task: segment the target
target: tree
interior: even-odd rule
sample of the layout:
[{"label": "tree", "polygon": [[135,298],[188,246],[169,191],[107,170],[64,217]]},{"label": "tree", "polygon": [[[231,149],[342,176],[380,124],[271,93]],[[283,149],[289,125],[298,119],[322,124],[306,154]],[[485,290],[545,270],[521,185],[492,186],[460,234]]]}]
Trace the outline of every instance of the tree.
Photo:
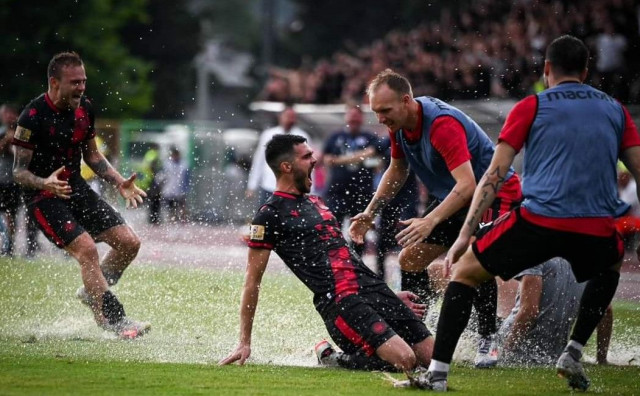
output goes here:
[{"label": "tree", "polygon": [[149,80],[152,64],[132,55],[120,38],[121,29],[134,21],[144,21],[149,19],[145,9],[148,0],[104,0],[60,1],[32,0],[28,4],[13,0],[5,0],[0,11],[0,23],[3,27],[3,33],[0,37],[0,46],[6,51],[0,62],[0,68],[5,71],[0,77],[0,100],[25,105],[30,99],[47,90],[46,68],[51,57],[57,52],[71,50],[78,52],[84,60],[88,77],[87,96],[95,100],[99,116],[119,118],[140,116],[150,108],[153,88]]},{"label": "tree", "polygon": [[193,105],[195,74],[193,63],[195,57],[201,45],[199,16],[197,17],[187,9],[186,2],[169,0],[154,0],[149,2],[147,9],[149,18],[132,23],[123,29],[122,39],[135,54],[154,65],[149,76],[155,87],[152,105],[144,115],[148,117],[158,119],[178,119],[183,118],[186,110]]}]

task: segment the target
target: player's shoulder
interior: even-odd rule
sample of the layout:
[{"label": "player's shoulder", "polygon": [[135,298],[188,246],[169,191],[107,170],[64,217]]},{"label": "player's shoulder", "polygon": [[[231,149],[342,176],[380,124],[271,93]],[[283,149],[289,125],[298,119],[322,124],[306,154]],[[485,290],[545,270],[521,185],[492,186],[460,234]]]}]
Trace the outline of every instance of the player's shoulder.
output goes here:
[{"label": "player's shoulder", "polygon": [[29,136],[32,130],[38,129],[42,119],[51,115],[53,111],[47,102],[45,94],[41,94],[41,95],[33,99],[25,106],[18,119],[17,125],[24,129],[28,130],[28,134]]},{"label": "player's shoulder", "polygon": [[39,112],[42,112],[42,110],[48,109],[48,106],[45,94],[43,93],[30,101],[25,107],[22,113],[23,114],[27,113],[30,116],[34,116],[38,113],[33,112],[34,109]]},{"label": "player's shoulder", "polygon": [[270,198],[267,202],[261,205],[256,212],[254,218],[265,217],[271,217],[277,214],[281,208],[282,204],[276,197],[276,199]]}]

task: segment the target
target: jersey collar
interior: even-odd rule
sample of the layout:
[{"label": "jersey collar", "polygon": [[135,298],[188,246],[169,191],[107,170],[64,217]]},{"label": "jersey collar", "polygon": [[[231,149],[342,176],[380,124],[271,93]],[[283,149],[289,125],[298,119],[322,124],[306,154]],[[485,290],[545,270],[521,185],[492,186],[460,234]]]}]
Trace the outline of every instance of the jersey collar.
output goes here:
[{"label": "jersey collar", "polygon": [[53,102],[49,96],[47,92],[43,95],[45,96],[45,100],[47,104],[54,112],[59,113],[60,113],[60,109],[59,109],[55,106]]}]

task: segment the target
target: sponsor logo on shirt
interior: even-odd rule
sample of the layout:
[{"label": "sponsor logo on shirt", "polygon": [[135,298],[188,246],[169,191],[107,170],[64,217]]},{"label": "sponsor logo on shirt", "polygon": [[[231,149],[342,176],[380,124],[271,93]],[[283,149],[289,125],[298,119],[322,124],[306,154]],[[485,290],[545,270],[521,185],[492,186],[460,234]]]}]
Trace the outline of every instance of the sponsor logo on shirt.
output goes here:
[{"label": "sponsor logo on shirt", "polygon": [[251,225],[250,230],[250,239],[253,240],[263,240],[264,238],[265,231],[265,227],[261,225]]},{"label": "sponsor logo on shirt", "polygon": [[31,136],[32,132],[31,130],[25,128],[19,127],[16,132],[15,136],[15,139],[23,141],[28,142]]}]

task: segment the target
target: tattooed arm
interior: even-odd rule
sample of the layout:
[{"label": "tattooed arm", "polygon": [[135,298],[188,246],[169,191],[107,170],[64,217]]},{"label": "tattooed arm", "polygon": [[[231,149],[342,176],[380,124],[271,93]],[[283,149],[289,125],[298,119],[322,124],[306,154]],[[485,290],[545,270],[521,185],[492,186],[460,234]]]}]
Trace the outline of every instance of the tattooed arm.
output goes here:
[{"label": "tattooed arm", "polygon": [[467,248],[472,237],[478,225],[482,218],[483,213],[488,209],[494,200],[503,183],[516,154],[515,149],[505,142],[500,142],[496,147],[492,160],[489,167],[479,182],[474,194],[467,216],[456,241],[447,254],[445,261],[445,267],[448,268],[457,261]]},{"label": "tattooed arm", "polygon": [[94,172],[98,176],[117,188],[122,197],[125,199],[127,207],[131,206],[136,208],[138,203],[142,203],[144,197],[146,197],[146,193],[135,185],[134,181],[136,177],[135,173],[126,179],[113,167],[99,150],[96,143],[95,139],[90,139],[84,145],[82,151],[84,161]]},{"label": "tattooed arm", "polygon": [[350,236],[353,241],[360,244],[364,242],[364,236],[371,227],[375,217],[396,195],[406,181],[409,174],[409,170],[408,165],[405,159],[400,159],[392,158],[389,166],[383,175],[374,196],[363,213],[358,214],[351,219],[352,221],[349,231]]},{"label": "tattooed arm", "polygon": [[56,170],[48,178],[41,178],[32,173],[28,168],[32,158],[33,150],[19,146],[15,146],[15,153],[13,173],[14,179],[17,183],[26,188],[48,191],[63,199],[69,199],[72,191],[67,181],[58,179],[58,175],[64,170],[64,166]]}]

